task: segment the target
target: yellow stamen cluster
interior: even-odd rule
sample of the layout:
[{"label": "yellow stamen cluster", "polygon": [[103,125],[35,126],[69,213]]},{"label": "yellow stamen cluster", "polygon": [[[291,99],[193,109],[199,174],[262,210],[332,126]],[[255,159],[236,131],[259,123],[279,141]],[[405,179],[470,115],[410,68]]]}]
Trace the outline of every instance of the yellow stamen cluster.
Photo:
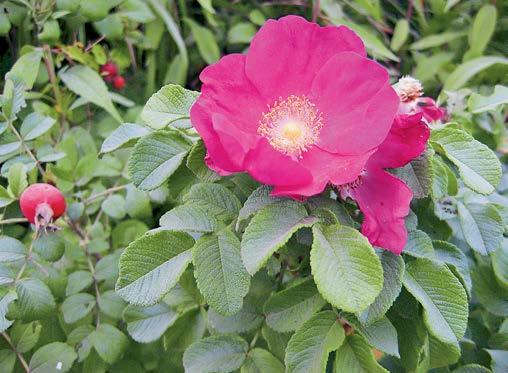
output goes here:
[{"label": "yellow stamen cluster", "polygon": [[268,107],[269,110],[263,114],[259,122],[258,133],[266,138],[273,148],[282,153],[292,157],[298,158],[302,158],[302,153],[307,151],[309,147],[316,143],[319,138],[319,134],[323,124],[322,115],[311,101],[307,97],[291,95],[285,99],[280,98],[273,105]]}]

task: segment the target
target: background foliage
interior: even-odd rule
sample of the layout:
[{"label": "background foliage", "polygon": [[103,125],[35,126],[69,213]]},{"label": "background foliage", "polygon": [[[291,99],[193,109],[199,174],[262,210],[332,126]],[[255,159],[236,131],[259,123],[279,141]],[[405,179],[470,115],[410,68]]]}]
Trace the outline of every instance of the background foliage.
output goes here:
[{"label": "background foliage", "polygon": [[[508,178],[504,172],[507,147],[505,128],[508,93],[508,5],[507,1],[453,0],[408,1],[382,0],[316,1],[13,0],[0,2],[0,19],[2,85],[0,131],[0,296],[0,371],[60,372],[219,371],[266,372],[383,372],[507,372],[508,366],[508,242],[504,235],[508,218]],[[199,91],[198,72],[224,54],[243,51],[264,20],[296,13],[324,24],[347,24],[361,35],[371,56],[387,66],[395,82],[404,73],[422,80],[427,95],[438,97],[451,115],[448,125],[434,128],[427,153],[396,173],[410,185],[416,197],[406,223],[411,237],[401,257],[376,250],[357,231],[361,218],[353,203],[338,203],[331,192],[303,203],[268,197],[270,189],[241,174],[223,179],[203,166],[204,147],[190,127],[188,112]],[[69,207],[58,232],[37,237],[21,215],[17,200],[26,186],[40,180],[54,183],[65,193]],[[109,60],[116,62],[128,85],[121,93],[113,90],[97,72]]]}]

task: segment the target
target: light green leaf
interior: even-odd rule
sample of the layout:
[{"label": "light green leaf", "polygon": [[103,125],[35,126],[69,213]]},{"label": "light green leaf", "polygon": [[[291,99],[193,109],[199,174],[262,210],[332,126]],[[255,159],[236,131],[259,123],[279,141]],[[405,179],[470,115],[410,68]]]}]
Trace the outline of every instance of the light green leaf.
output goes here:
[{"label": "light green leaf", "polygon": [[0,186],[0,208],[6,207],[7,206],[14,201],[14,198],[9,193],[3,186]]},{"label": "light green leaf", "polygon": [[220,56],[220,51],[215,38],[214,34],[207,28],[202,26],[193,20],[189,18],[184,18],[184,20],[190,28],[200,54],[203,59],[207,64],[211,64],[219,60]]},{"label": "light green leaf", "polygon": [[150,127],[156,129],[161,129],[173,123],[176,126],[180,126],[189,127],[190,109],[200,93],[185,89],[178,85],[168,84],[152,95],[145,105],[141,114],[141,119]]},{"label": "light green leaf", "polygon": [[348,319],[362,336],[368,341],[368,343],[378,350],[393,356],[400,358],[399,352],[397,331],[388,318],[385,316],[382,318],[367,326],[363,325],[354,318]]},{"label": "light green leaf", "polygon": [[405,269],[404,261],[400,255],[396,255],[388,251],[384,251],[379,255],[383,271],[383,288],[372,304],[364,311],[358,315],[359,320],[364,324],[369,325],[376,321],[381,319],[386,313],[400,293],[402,286],[402,280]]},{"label": "light green leaf", "polygon": [[222,372],[231,372],[240,368],[245,360],[248,349],[248,344],[244,339],[238,336],[226,334],[224,335],[214,335],[200,340],[191,345],[185,352],[183,358],[183,363],[186,373],[210,373],[219,371]]},{"label": "light green leaf", "polygon": [[131,303],[139,305],[149,305],[154,304],[162,298],[176,283],[192,259],[190,249],[194,244],[194,240],[185,233],[165,231],[159,231],[152,234],[147,234],[139,238],[130,244],[122,254],[119,264],[119,278],[116,284],[116,291],[122,298]]},{"label": "light green leaf", "polygon": [[163,131],[159,131],[151,134],[140,139],[135,146],[128,165],[129,171],[133,183],[138,189],[150,191],[160,186],[174,173],[185,157],[190,148],[190,144],[180,135],[175,132]]},{"label": "light green leaf", "polygon": [[398,51],[404,44],[408,38],[410,29],[408,21],[405,19],[401,19],[396,22],[391,42],[390,47],[393,51]]},{"label": "light green leaf", "polygon": [[371,348],[361,336],[357,335],[351,335],[346,337],[345,341],[336,353],[335,358],[334,372],[337,373],[344,372],[367,373],[383,373],[388,371],[378,364],[375,358]]},{"label": "light green leaf", "polygon": [[245,220],[253,214],[266,206],[276,202],[284,200],[284,198],[280,197],[271,197],[270,195],[272,188],[266,185],[262,185],[251,193],[240,210],[239,213],[239,220]]},{"label": "light green leaf", "polygon": [[439,261],[446,263],[459,278],[467,292],[470,293],[472,285],[469,266],[469,259],[459,248],[449,242],[441,241],[433,241],[433,244],[436,256]]},{"label": "light green leaf", "polygon": [[204,162],[204,159],[206,155],[206,150],[203,142],[200,138],[193,146],[187,158],[186,164],[189,169],[203,182],[213,182],[219,180],[221,176],[207,167]]},{"label": "light green leaf", "polygon": [[67,285],[66,290],[66,295],[69,296],[78,293],[83,290],[89,287],[93,282],[93,278],[91,272],[83,270],[79,270],[71,273],[68,277]]},{"label": "light green leaf", "polygon": [[453,370],[452,373],[491,373],[491,370],[481,365],[477,364],[469,364],[458,367],[458,368]]},{"label": "light green leaf", "polygon": [[7,311],[8,313],[8,308],[10,303],[17,299],[17,294],[13,291],[9,291],[4,295],[0,301],[0,331],[4,331],[10,327],[13,324],[14,320],[8,320],[6,317]]},{"label": "light green leaf", "polygon": [[163,229],[179,231],[196,232],[201,233],[212,232],[216,230],[218,226],[217,220],[204,208],[198,205],[188,204],[178,206],[167,212],[160,218],[159,224]]},{"label": "light green leaf", "polygon": [[429,364],[429,368],[438,368],[443,367],[454,364],[458,361],[461,355],[461,349],[457,344],[453,343],[446,343],[442,342],[436,338],[429,334],[429,353],[430,357]]},{"label": "light green leaf", "polygon": [[462,179],[467,186],[477,192],[483,194],[489,194],[493,192],[500,181],[501,175],[501,166],[499,161],[495,154],[485,145],[476,140],[470,135],[463,131],[451,128],[447,128],[432,132],[431,143],[436,144],[438,148],[437,151],[441,152],[453,163],[458,167]]},{"label": "light green leaf", "polygon": [[20,57],[19,58],[9,72],[6,77],[11,78],[22,80],[26,89],[31,90],[37,78],[39,72],[39,68],[41,60],[43,53],[41,49],[37,49],[33,51],[25,54]]},{"label": "light green leaf", "polygon": [[244,302],[241,310],[232,316],[223,316],[210,309],[208,313],[208,320],[212,329],[220,333],[243,333],[251,331],[258,328],[264,322],[264,317],[261,313],[247,298]]},{"label": "light green leaf", "polygon": [[410,48],[414,50],[422,50],[430,48],[437,47],[455,40],[466,35],[464,32],[455,32],[449,31],[451,32],[446,32],[438,34],[426,36],[411,44]]},{"label": "light green leaf", "polygon": [[448,268],[446,265],[433,262],[427,259],[417,259],[407,265],[403,282],[405,287],[422,305],[424,309],[424,321],[430,333],[444,343],[458,344],[458,340],[463,337],[467,326],[468,310],[468,301],[466,293],[463,287],[459,281]]},{"label": "light green leaf", "polygon": [[122,298],[118,296],[114,290],[108,290],[100,294],[99,303],[99,309],[102,313],[115,320],[118,320],[122,318],[122,314],[126,306],[126,304]]},{"label": "light green leaf", "polygon": [[101,207],[105,214],[114,219],[120,220],[125,217],[126,213],[126,205],[125,198],[118,194],[111,194],[102,202]]},{"label": "light green leaf", "polygon": [[12,262],[24,259],[26,256],[26,249],[24,245],[19,241],[14,238],[7,236],[0,236],[0,262]]},{"label": "light green leaf", "polygon": [[492,266],[496,277],[499,283],[508,288],[508,240],[503,238],[503,243],[492,255]]},{"label": "light green leaf", "polygon": [[496,279],[495,275],[490,266],[483,265],[479,265],[472,271],[473,289],[473,293],[481,304],[491,313],[498,316],[507,317],[508,315],[508,290],[500,286]]},{"label": "light green leaf", "polygon": [[495,110],[501,105],[508,104],[508,87],[500,85],[496,85],[492,94],[488,96],[484,96],[474,93],[470,96],[468,102],[468,106],[469,110],[473,113],[482,113],[482,112]]},{"label": "light green leaf", "polygon": [[241,369],[241,373],[284,373],[285,371],[284,365],[275,357],[271,353],[266,350],[259,348],[255,348],[250,350],[248,354],[244,364]]},{"label": "light green leaf", "polygon": [[490,356],[491,358],[491,366],[493,373],[502,373],[507,371],[508,369],[508,351],[502,350],[485,349]]},{"label": "light green leaf", "polygon": [[204,336],[206,329],[206,312],[202,309],[191,309],[182,314],[168,330],[164,335],[164,346],[171,351],[183,351],[190,345],[196,341],[200,340]]},{"label": "light green leaf", "polygon": [[313,317],[303,324],[301,328],[294,333],[290,340],[286,349],[285,361],[287,373],[324,373],[325,371],[329,353],[340,347],[344,341],[345,335],[342,325],[338,322],[337,315],[331,311],[324,311],[314,315]]},{"label": "light green leaf", "polygon": [[454,91],[463,87],[473,76],[495,64],[501,64],[508,65],[508,58],[493,56],[486,56],[484,57],[479,57],[468,61],[458,66],[447,78],[442,89],[445,91]]},{"label": "light green leaf", "polygon": [[409,232],[407,241],[403,251],[404,253],[415,257],[422,258],[435,259],[435,254],[431,238],[424,232],[420,230],[416,229]]},{"label": "light green leaf", "polygon": [[308,279],[277,293],[272,294],[266,302],[264,306],[264,312],[268,326],[277,331],[282,332],[287,332],[299,329],[312,315],[320,310],[326,303],[318,292],[315,284],[312,279]]},{"label": "light green leaf", "polygon": [[107,111],[116,120],[121,123],[122,119],[112,102],[106,85],[98,73],[87,66],[83,65],[77,65],[67,69],[60,71],[59,75],[62,80],[72,92],[101,107]]},{"label": "light green leaf", "polygon": [[105,154],[121,148],[133,145],[140,138],[151,133],[150,129],[140,125],[132,123],[124,123],[113,131],[104,141],[101,148],[101,153]]},{"label": "light green leaf", "polygon": [[261,269],[271,255],[288,241],[295,232],[301,228],[311,226],[316,222],[316,218],[307,216],[306,210],[304,206],[296,201],[288,200],[284,200],[265,207],[255,215],[247,227],[242,238],[241,247],[241,253],[244,264],[248,272],[253,275],[260,269]]},{"label": "light green leaf", "polygon": [[470,247],[481,255],[487,255],[495,251],[499,246],[503,237],[504,227],[501,216],[495,207],[490,204],[482,204],[476,203],[464,204],[461,202],[457,202],[459,219],[463,234]]},{"label": "light green leaf", "polygon": [[8,177],[9,185],[8,189],[14,196],[19,197],[26,188],[28,186],[26,166],[22,163],[15,163],[9,167]]},{"label": "light green leaf", "polygon": [[393,170],[393,173],[407,185],[413,192],[414,198],[423,198],[429,195],[432,187],[431,170],[431,163],[430,163],[432,155],[426,152],[403,167]]},{"label": "light green leaf", "polygon": [[107,363],[112,364],[118,360],[128,346],[129,342],[128,338],[119,330],[115,327],[109,324],[101,323],[97,328],[90,336],[94,348],[100,357]]},{"label": "light green leaf", "polygon": [[16,292],[18,296],[18,300],[15,304],[18,306],[16,315],[24,321],[31,321],[44,318],[47,318],[53,315],[56,305],[53,295],[45,283],[36,278],[25,278],[16,283]]},{"label": "light green leaf", "polygon": [[281,333],[277,332],[270,328],[265,324],[262,328],[262,335],[268,346],[270,350],[279,360],[283,361],[285,356],[285,351],[288,343],[293,333]]},{"label": "light green leaf", "polygon": [[241,204],[237,197],[228,189],[224,186],[219,184],[204,183],[193,184],[188,192],[184,195],[183,200],[186,204],[196,205],[206,210],[207,213],[220,220],[230,221],[236,217],[241,207]]},{"label": "light green leaf", "polygon": [[25,118],[20,128],[20,133],[24,140],[27,141],[33,140],[42,135],[51,129],[56,122],[54,118],[42,115],[36,112],[28,114]]},{"label": "light green leaf", "polygon": [[228,42],[231,44],[247,44],[251,41],[255,34],[257,30],[255,26],[251,23],[247,22],[240,22],[231,27],[228,32]]},{"label": "light green leaf", "polygon": [[123,318],[127,324],[127,330],[130,336],[136,341],[142,343],[148,343],[158,340],[171,325],[176,321],[178,314],[167,306],[165,303],[161,303],[148,307],[142,307],[129,305],[125,310]]},{"label": "light green leaf", "polygon": [[80,293],[69,296],[62,304],[62,311],[64,319],[66,323],[70,324],[74,323],[83,318],[90,313],[95,306],[96,302],[95,297],[90,294],[84,293]]},{"label": "light green leaf", "polygon": [[204,236],[197,241],[192,251],[193,254],[194,274],[196,278],[198,288],[212,308],[219,313],[226,316],[235,314],[241,309],[242,305],[243,299],[249,290],[250,282],[250,277],[243,265],[240,255],[240,243],[237,237],[229,229],[225,229],[215,234]]},{"label": "light green leaf", "polygon": [[311,266],[313,275],[319,291],[323,297],[335,307],[351,312],[360,312],[366,309],[372,303],[379,294],[383,286],[383,270],[379,259],[366,238],[353,228],[336,225],[329,226],[313,226],[314,239],[311,251]]},{"label": "light green leaf", "polygon": [[70,370],[77,357],[77,355],[73,348],[66,344],[61,342],[53,342],[42,347],[37,350],[32,357],[29,364],[30,373],[47,373],[66,372]]},{"label": "light green leaf", "polygon": [[475,57],[482,55],[495,30],[497,15],[497,11],[496,7],[490,4],[486,4],[480,8],[474,20],[471,28],[469,34],[470,55]]}]

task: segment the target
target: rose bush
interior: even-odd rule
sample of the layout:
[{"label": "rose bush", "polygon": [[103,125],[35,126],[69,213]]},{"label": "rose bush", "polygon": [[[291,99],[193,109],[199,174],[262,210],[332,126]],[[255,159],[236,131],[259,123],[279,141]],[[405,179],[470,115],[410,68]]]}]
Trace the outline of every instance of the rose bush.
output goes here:
[{"label": "rose bush", "polygon": [[163,0],[63,1],[28,0],[0,3],[0,34],[10,48],[2,53],[3,92],[0,98],[0,372],[14,372],[340,372],[506,372],[508,357],[508,249],[505,233],[507,218],[506,153],[507,67],[503,2],[347,2],[321,1],[290,5],[245,1],[168,2]]}]

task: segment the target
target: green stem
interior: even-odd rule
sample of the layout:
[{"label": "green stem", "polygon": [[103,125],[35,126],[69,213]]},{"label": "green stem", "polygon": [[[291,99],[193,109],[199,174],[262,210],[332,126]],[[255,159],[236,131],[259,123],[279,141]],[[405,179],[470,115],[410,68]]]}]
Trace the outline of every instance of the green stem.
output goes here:
[{"label": "green stem", "polygon": [[4,332],[0,332],[0,333],[9,345],[19,360],[25,372],[29,373],[30,371],[29,365],[28,365],[21,352],[18,351],[12,342],[11,337],[10,339],[9,335]]}]

